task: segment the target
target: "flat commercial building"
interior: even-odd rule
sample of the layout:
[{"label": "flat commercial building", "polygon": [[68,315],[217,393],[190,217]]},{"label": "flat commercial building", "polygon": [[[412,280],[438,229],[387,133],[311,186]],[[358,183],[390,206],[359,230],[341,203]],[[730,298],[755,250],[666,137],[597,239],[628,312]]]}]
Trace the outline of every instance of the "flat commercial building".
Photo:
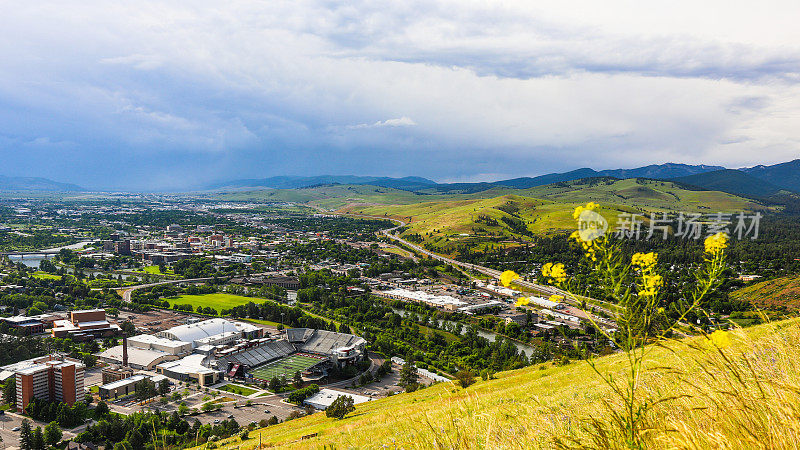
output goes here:
[{"label": "flat commercial building", "polygon": [[106,319],[105,310],[101,309],[92,309],[94,310],[72,311],[68,320],[57,320],[53,322],[52,336],[62,338],[69,337],[75,340],[93,339],[99,337],[110,337],[118,334],[122,331],[119,326],[115,324],[110,324]]},{"label": "flat commercial building", "polygon": [[215,318],[199,322],[178,326],[157,333],[156,336],[171,340],[191,343],[193,348],[199,347],[205,345],[222,345],[233,341],[239,338],[251,339],[263,337],[263,329],[247,323],[230,321],[222,318]]},{"label": "flat commercial building", "polygon": [[159,375],[136,374],[132,376],[106,384],[99,386],[98,393],[101,399],[114,399],[127,396],[135,393],[137,383],[143,380],[148,379],[158,385],[164,382],[168,382],[165,376]]},{"label": "flat commercial building", "polygon": [[156,369],[158,373],[174,379],[183,380],[196,380],[200,386],[205,386],[214,384],[222,377],[221,373],[208,367],[204,361],[209,356],[201,354],[193,354],[176,361],[159,364]]},{"label": "flat commercial building", "polygon": [[[139,370],[154,370],[157,365],[163,362],[175,360],[180,357],[175,354],[129,346],[127,351],[128,359],[128,365],[132,368]],[[123,364],[123,344],[110,348],[98,354],[98,359],[104,362],[119,365]]]},{"label": "flat commercial building", "polygon": [[22,330],[23,334],[28,335],[43,333],[45,329],[45,324],[41,321],[33,317],[19,316],[9,317],[1,319],[9,324],[10,328],[17,330]]},{"label": "flat commercial building", "polygon": [[181,355],[191,353],[192,349],[192,343],[169,339],[151,335],[141,334],[143,335],[134,336],[127,339],[129,346],[147,350],[159,351],[173,355]]},{"label": "flat commercial building", "polygon": [[46,357],[25,361],[26,365],[22,366],[15,370],[16,382],[16,408],[18,412],[22,412],[34,398],[64,403],[72,405],[84,396],[84,372],[85,366],[79,361],[54,355]]},{"label": "flat commercial building", "polygon": [[372,398],[355,394],[328,389],[321,389],[318,393],[306,399],[304,403],[313,407],[319,410],[324,410],[328,407],[340,396],[348,396],[354,399],[354,404],[364,403],[372,400]]}]

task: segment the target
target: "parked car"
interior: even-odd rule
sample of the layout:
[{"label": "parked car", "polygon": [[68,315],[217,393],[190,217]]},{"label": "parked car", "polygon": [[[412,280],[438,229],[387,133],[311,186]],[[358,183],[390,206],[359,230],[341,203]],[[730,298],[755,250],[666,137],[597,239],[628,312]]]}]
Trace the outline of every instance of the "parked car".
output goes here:
[{"label": "parked car", "polygon": [[16,432],[20,430],[20,427],[18,426],[11,429],[13,430],[11,431]]},{"label": "parked car", "polygon": [[215,424],[219,424],[220,423],[220,419],[215,419],[214,422]]}]

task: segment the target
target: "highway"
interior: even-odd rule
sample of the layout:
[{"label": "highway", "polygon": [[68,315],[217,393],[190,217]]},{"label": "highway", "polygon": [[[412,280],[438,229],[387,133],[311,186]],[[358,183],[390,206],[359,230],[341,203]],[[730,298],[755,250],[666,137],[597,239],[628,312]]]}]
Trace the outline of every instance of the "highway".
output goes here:
[{"label": "highway", "polygon": [[[362,217],[377,219],[390,220],[399,224],[395,227],[387,229],[381,231],[385,236],[410,248],[419,253],[448,264],[476,271],[499,280],[502,271],[497,270],[474,264],[458,261],[435,253],[423,248],[400,237],[393,232],[406,225],[404,221],[386,217],[359,215]],[[542,285],[526,281],[520,278],[513,282],[522,287],[540,292],[547,295],[562,295],[566,301],[571,301],[577,303],[572,295],[562,290],[552,286]],[[611,317],[615,317],[617,314],[595,303],[600,302],[596,300],[591,306],[595,309],[601,311]],[[600,317],[595,317],[599,322],[610,324],[611,322]],[[344,217],[351,217],[355,214],[351,214]]]}]

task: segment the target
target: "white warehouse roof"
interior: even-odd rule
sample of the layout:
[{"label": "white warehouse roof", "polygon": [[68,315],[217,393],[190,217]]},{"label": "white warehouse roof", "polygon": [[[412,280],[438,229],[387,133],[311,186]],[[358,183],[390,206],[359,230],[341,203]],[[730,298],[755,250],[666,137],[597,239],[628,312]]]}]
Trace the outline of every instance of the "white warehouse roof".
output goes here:
[{"label": "white warehouse roof", "polygon": [[242,331],[232,322],[222,318],[214,318],[205,321],[174,327],[157,333],[157,336],[187,342],[193,342],[205,338],[228,332]]}]

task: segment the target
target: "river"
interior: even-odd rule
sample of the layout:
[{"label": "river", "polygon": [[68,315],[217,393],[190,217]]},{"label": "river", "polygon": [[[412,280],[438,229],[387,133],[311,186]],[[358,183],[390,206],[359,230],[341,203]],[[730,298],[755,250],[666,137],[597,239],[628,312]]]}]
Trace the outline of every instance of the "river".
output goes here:
[{"label": "river", "polygon": [[72,250],[81,249],[87,245],[92,243],[94,241],[84,241],[73,244],[35,251],[19,255],[9,255],[8,257],[11,262],[17,263],[21,262],[28,267],[34,268],[38,268],[42,260],[47,259],[52,259],[59,250],[64,249],[68,249]]}]

